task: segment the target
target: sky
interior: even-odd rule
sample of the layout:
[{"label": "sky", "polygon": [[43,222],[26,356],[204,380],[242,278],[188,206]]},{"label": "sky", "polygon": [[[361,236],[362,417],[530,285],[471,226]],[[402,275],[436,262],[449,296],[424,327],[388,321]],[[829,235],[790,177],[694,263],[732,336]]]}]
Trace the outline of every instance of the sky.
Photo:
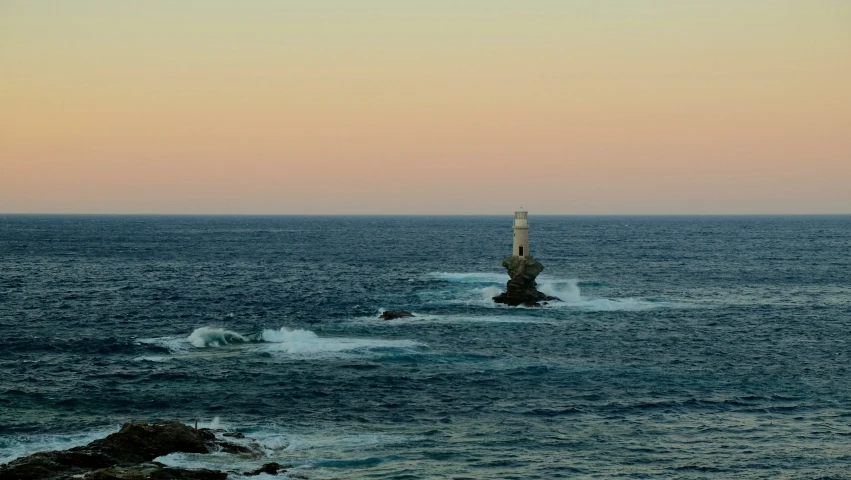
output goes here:
[{"label": "sky", "polygon": [[710,2],[601,0],[516,1],[478,0],[143,1],[0,1],[0,213],[327,214],[509,214],[522,204],[533,214],[752,214],[851,213],[851,2],[843,0],[714,0]]}]

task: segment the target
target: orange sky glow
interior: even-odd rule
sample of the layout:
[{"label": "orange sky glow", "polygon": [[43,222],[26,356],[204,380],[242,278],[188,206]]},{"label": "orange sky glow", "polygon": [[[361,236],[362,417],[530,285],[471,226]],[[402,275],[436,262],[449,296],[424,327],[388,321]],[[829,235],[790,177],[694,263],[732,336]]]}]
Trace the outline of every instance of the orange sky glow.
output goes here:
[{"label": "orange sky glow", "polygon": [[428,214],[507,214],[522,204],[535,214],[851,213],[851,2],[829,0],[679,1],[381,1],[241,2],[219,1],[6,1],[0,3],[0,213]]}]

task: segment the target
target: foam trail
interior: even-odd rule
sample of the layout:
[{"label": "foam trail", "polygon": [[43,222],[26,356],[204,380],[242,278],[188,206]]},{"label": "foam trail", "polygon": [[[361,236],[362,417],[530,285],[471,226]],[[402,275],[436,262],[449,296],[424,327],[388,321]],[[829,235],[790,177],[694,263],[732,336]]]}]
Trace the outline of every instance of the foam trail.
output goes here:
[{"label": "foam trail", "polygon": [[314,341],[319,338],[314,332],[308,330],[298,329],[290,329],[286,327],[283,327],[279,330],[272,330],[268,329],[263,331],[261,337],[263,341],[274,343],[301,342],[307,342]]},{"label": "foam trail", "polygon": [[167,356],[140,356],[133,359],[135,361],[143,361],[159,363],[167,362],[173,359]]},{"label": "foam trail", "polygon": [[170,353],[181,353],[189,351],[189,345],[186,338],[180,337],[157,337],[155,338],[148,338],[138,339],[135,341],[139,344],[151,345],[165,349]]},{"label": "foam trail", "polygon": [[269,343],[265,349],[271,353],[304,354],[324,354],[354,350],[377,348],[409,348],[422,346],[421,343],[409,340],[394,340],[333,337],[319,337],[313,331],[283,327],[279,330],[264,330],[262,334],[263,341]]},{"label": "foam trail", "polygon": [[497,283],[504,284],[508,281],[509,277],[506,273],[497,273],[477,272],[469,273],[447,272],[433,272],[428,274],[429,277],[441,280],[453,282],[472,283]]},{"label": "foam trail", "polygon": [[217,347],[221,345],[228,345],[234,343],[244,343],[249,340],[238,333],[220,328],[212,327],[201,327],[192,332],[187,339],[190,343],[196,347]]}]

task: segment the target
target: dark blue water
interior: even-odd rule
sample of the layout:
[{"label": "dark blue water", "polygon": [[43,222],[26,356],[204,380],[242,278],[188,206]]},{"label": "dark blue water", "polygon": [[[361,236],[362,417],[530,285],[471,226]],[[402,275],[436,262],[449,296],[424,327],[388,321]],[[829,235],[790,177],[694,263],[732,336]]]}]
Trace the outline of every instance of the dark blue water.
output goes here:
[{"label": "dark blue water", "polygon": [[[851,458],[851,217],[531,217],[531,251],[546,267],[540,288],[565,300],[538,310],[496,306],[489,300],[507,280],[499,263],[511,244],[511,217],[174,217],[0,216],[0,462],[40,449],[78,445],[112,431],[127,420],[175,419],[244,432],[262,442],[268,459],[172,454],[163,462],[238,471],[272,460],[293,464],[305,478],[848,478]],[[385,322],[376,318],[382,308],[414,310],[416,319]]]}]

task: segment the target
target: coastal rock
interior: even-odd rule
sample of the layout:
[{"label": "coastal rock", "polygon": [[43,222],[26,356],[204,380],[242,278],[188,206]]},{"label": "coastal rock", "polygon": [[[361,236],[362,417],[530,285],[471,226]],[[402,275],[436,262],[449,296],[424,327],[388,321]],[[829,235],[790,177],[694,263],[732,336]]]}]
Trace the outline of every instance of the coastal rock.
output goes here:
[{"label": "coastal rock", "polygon": [[543,302],[560,300],[556,297],[549,296],[537,290],[536,278],[544,269],[543,265],[532,256],[522,258],[509,255],[503,259],[502,265],[507,269],[510,279],[507,283],[506,292],[494,297],[492,301],[512,306],[524,305],[532,307],[539,306]]},{"label": "coastal rock", "polygon": [[6,479],[25,480],[53,479],[66,478],[76,474],[84,473],[91,470],[110,466],[115,463],[111,458],[100,454],[78,450],[86,447],[77,447],[79,448],[62,451],[39,452],[29,456],[13,460],[7,464],[0,466],[0,478]]},{"label": "coastal rock", "polygon": [[117,463],[136,463],[150,461],[157,457],[175,452],[192,453],[209,453],[208,443],[215,442],[215,436],[212,432],[196,429],[178,422],[150,423],[134,422],[123,425],[119,432],[114,433],[103,439],[96,440],[83,448],[106,454],[115,459]]},{"label": "coastal rock", "polygon": [[[41,452],[14,460],[0,467],[0,478],[22,480],[59,479],[81,474],[98,475],[103,479],[112,478],[130,480],[138,478],[148,478],[156,480],[165,480],[176,478],[214,480],[203,472],[180,473],[181,469],[167,469],[156,464],[143,467],[134,464],[150,462],[157,457],[176,452],[189,453],[209,453],[211,449],[228,451],[230,445],[232,451],[241,451],[244,447],[217,440],[212,432],[193,428],[178,422],[171,421],[156,423],[133,422],[126,424],[117,432],[83,446],[61,451]],[[121,469],[112,468],[120,465]]]},{"label": "coastal rock", "polygon": [[142,465],[131,467],[114,467],[96,470],[83,476],[84,480],[225,480],[227,477],[227,473],[214,470],[204,469],[186,469],[167,467],[160,464],[153,464],[151,465]]},{"label": "coastal rock", "polygon": [[399,318],[411,318],[415,316],[411,312],[398,310],[389,310],[382,313],[378,318],[385,320],[391,320]]},{"label": "coastal rock", "polygon": [[293,465],[287,465],[285,466],[274,462],[265,464],[260,468],[253,471],[244,473],[245,476],[255,476],[259,475],[263,473],[270,475],[276,475],[285,472],[287,468],[291,468]]}]

